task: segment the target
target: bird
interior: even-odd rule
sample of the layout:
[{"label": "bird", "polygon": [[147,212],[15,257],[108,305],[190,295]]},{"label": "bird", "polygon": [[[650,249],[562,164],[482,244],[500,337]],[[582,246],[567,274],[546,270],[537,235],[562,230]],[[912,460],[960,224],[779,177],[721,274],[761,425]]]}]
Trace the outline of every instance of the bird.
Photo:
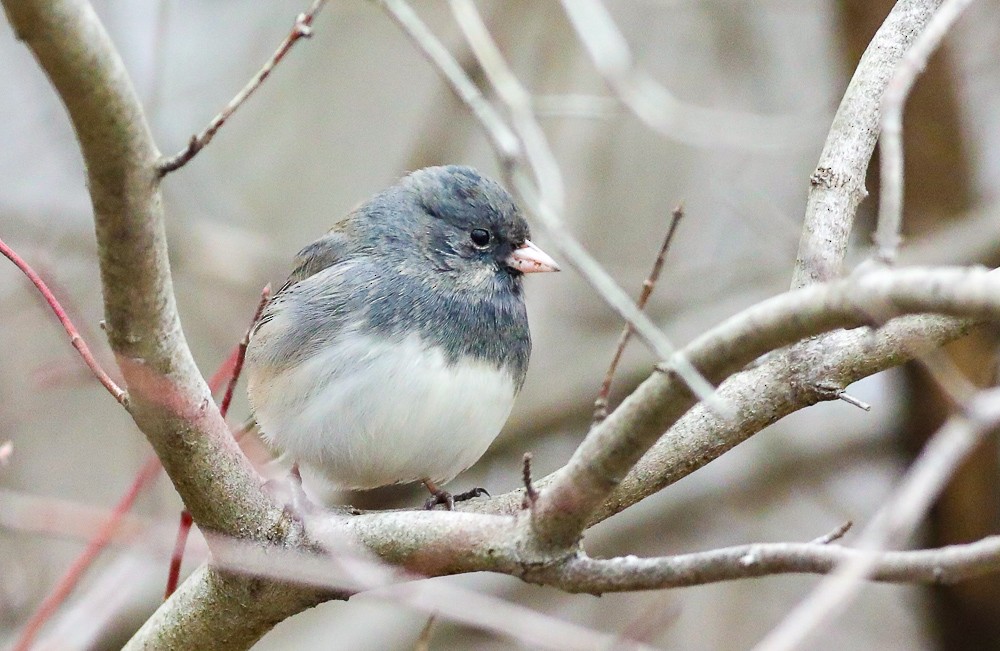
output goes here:
[{"label": "bird", "polygon": [[265,442],[287,459],[343,489],[363,490],[402,483],[423,482],[431,494],[425,507],[445,506],[486,493],[481,487],[455,496],[440,487],[477,462],[500,432],[523,385],[532,349],[522,281],[525,274],[559,271],[558,263],[530,240],[529,227],[513,198],[500,184],[468,166],[450,165],[418,169],[374,196],[297,254],[291,275],[265,306],[251,330],[245,357],[249,403]]}]

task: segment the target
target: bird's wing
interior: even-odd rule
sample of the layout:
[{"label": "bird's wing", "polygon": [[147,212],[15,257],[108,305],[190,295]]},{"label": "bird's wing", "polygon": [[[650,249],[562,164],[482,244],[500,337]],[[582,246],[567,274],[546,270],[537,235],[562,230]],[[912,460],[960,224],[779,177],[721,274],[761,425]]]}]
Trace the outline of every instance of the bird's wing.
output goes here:
[{"label": "bird's wing", "polygon": [[292,271],[284,283],[272,297],[251,330],[251,337],[263,325],[273,318],[284,298],[284,294],[293,286],[342,261],[349,256],[351,238],[345,231],[343,224],[338,224],[325,235],[300,250],[295,257]]},{"label": "bird's wing", "polygon": [[342,261],[349,255],[351,248],[350,243],[351,239],[342,228],[335,228],[319,239],[311,243],[298,252],[295,258],[292,272],[280,291]]}]

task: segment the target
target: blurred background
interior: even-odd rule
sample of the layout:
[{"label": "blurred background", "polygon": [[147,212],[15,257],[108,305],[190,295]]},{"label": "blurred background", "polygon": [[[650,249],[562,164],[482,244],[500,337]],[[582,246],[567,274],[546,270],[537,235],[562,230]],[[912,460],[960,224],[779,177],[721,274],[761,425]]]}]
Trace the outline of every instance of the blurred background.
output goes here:
[{"label": "blurred background", "polygon": [[[730,314],[789,287],[810,176],[833,114],[860,55],[893,3],[883,0],[608,0],[640,66],[685,102],[720,111],[714,138],[683,143],[652,133],[612,98],[555,0],[478,2],[494,36],[530,91],[565,176],[570,227],[624,287],[636,296],[666,230],[671,208],[682,202],[687,211],[648,310],[679,345]],[[218,366],[243,334],[265,282],[281,282],[294,254],[362,200],[414,168],[443,163],[473,164],[494,177],[500,174],[483,133],[397,27],[372,2],[336,0],[319,15],[312,40],[302,41],[203,153],[164,182],[172,262],[185,332],[206,375]],[[780,422],[712,464],[588,533],[584,544],[593,555],[662,555],[758,541],[808,541],[849,520],[865,522],[947,409],[917,369],[900,369],[854,385],[850,393],[875,406],[869,414],[841,402],[819,405]],[[151,451],[130,420],[86,372],[38,295],[6,260],[0,269],[0,442],[13,442],[13,457],[0,471],[0,489],[110,508]],[[996,264],[1000,247],[1000,29],[1000,0],[980,0],[967,12],[934,59],[906,107],[906,253],[908,262]],[[113,363],[98,326],[102,311],[91,216],[80,155],[63,108],[28,52],[0,20],[0,234],[47,279],[101,359]],[[307,2],[100,1],[94,4],[125,59],[161,150],[172,154],[209,121],[273,52]],[[519,486],[522,453],[533,452],[536,477],[562,466],[587,430],[593,402],[622,324],[574,273],[526,281],[535,350],[527,382],[504,433],[482,462],[450,484],[454,491],[483,485],[496,494]],[[816,583],[815,576],[786,576],[659,592],[572,596],[502,576],[472,575],[437,579],[484,591],[564,619],[668,648],[721,651],[751,647]],[[1000,649],[1000,584],[995,578],[944,589],[872,585],[826,635],[821,649]],[[106,553],[44,633],[39,648],[116,649],[157,605],[167,576],[166,561],[115,549]],[[259,643],[258,649],[410,649],[428,620],[422,613],[360,595],[347,603],[328,603],[282,623]],[[81,540],[19,533],[9,509],[0,504],[0,640],[10,640],[83,546]],[[935,546],[1000,532],[997,450],[992,442],[962,470],[929,519],[920,543]],[[444,2],[426,0],[415,7],[477,80],[482,78]],[[511,640],[440,620],[429,648],[512,649]],[[993,381],[994,337],[985,331],[952,347],[956,358],[979,383]],[[639,344],[631,345],[614,387],[613,405],[649,373],[653,359]],[[163,476],[136,509],[143,514],[173,521],[181,505]],[[417,506],[423,490],[402,488],[342,497],[360,506]],[[866,256],[878,183],[870,176],[851,260]],[[747,132],[740,114],[768,115],[770,128]],[[241,386],[231,419],[239,423],[248,413]],[[544,248],[548,237],[537,226],[534,239]]]}]

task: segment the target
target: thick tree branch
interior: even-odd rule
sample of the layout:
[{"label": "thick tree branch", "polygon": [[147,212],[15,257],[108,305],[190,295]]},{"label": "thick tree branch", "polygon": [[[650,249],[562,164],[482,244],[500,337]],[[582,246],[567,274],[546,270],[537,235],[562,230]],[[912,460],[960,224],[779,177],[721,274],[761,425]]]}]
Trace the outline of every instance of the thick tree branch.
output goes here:
[{"label": "thick tree branch", "polygon": [[720,394],[738,409],[736,418],[728,422],[720,421],[701,405],[689,410],[637,463],[595,514],[592,521],[602,520],[655,493],[704,466],[785,416],[829,398],[829,394],[819,389],[820,385],[845,387],[861,379],[903,363],[965,335],[972,322],[948,317],[911,316],[895,319],[875,331],[864,328],[836,331],[796,346],[797,357],[805,362],[800,366],[791,365],[788,350],[765,357],[763,362],[733,376],[719,387]]},{"label": "thick tree branch", "polygon": [[280,621],[331,598],[332,592],[328,589],[299,586],[290,590],[284,581],[224,571],[207,565],[201,565],[144,624],[122,651],[192,649],[248,649]]},{"label": "thick tree branch", "polygon": [[[891,273],[880,271],[845,280],[783,294],[753,306],[702,335],[681,351],[711,382],[718,382],[765,353],[835,328],[864,326],[872,321],[872,314],[935,311],[985,317],[998,307],[992,301],[1000,300],[1000,276],[980,269],[909,269]],[[551,483],[543,487],[532,514],[539,545],[564,549],[574,545],[594,513],[653,443],[695,403],[695,398],[673,373],[663,372],[652,375],[601,425],[591,430],[565,467],[554,473]]]},{"label": "thick tree branch", "polygon": [[[201,527],[261,543],[291,543],[301,538],[301,531],[261,489],[258,476],[231,437],[189,352],[177,315],[169,268],[156,163],[159,156],[125,67],[91,6],[82,0],[26,1],[3,0],[4,9],[17,35],[33,52],[66,106],[85,161],[95,221],[108,336],[130,394],[129,411],[154,448],[192,516]],[[241,599],[247,579],[204,576],[183,592],[179,600],[198,595],[198,607],[187,614],[187,622],[203,617],[207,627],[220,621],[208,606],[227,602],[243,630],[262,630],[256,621],[273,623],[288,613],[280,609],[283,593],[288,603],[314,603],[312,592],[277,584],[266,589],[268,599]],[[238,644],[226,646],[220,637],[196,637],[207,629],[183,626],[168,634],[185,642],[177,648],[196,648],[215,643],[215,648],[246,648]],[[143,646],[153,638],[146,637],[134,643]]]},{"label": "thick tree branch", "polygon": [[858,206],[867,194],[864,185],[865,175],[878,135],[882,97],[900,59],[926,25],[942,0],[899,0],[866,49],[838,109],[817,166],[810,180],[811,186],[807,200],[805,218],[791,287],[796,288],[839,277]]},{"label": "thick tree branch", "polygon": [[[223,552],[216,562],[231,572],[241,571],[262,578],[291,577],[332,594],[380,588],[420,577],[376,562],[344,544],[343,533],[354,532],[373,551],[396,556],[396,561],[424,575],[439,575],[465,571],[503,571],[535,583],[555,586],[570,592],[596,593],[686,587],[737,579],[793,573],[827,574],[839,563],[864,556],[874,562],[869,579],[886,582],[947,584],[1000,571],[1000,536],[991,536],[973,543],[924,550],[873,552],[817,541],[806,543],[755,543],[700,552],[652,558],[624,557],[596,559],[579,552],[545,564],[527,561],[511,543],[511,518],[441,512],[409,511],[363,515],[347,521],[325,518],[314,527],[319,537],[329,535],[338,541],[330,544],[337,554],[324,557],[293,550],[265,549],[230,539],[212,543]],[[109,512],[80,505],[6,491],[0,493],[0,525],[19,532],[89,538]],[[170,522],[149,522],[132,515],[125,530],[117,531],[111,542],[165,559],[169,555]],[[456,550],[468,559],[460,566],[450,561],[448,550]],[[404,530],[408,544],[390,549],[391,541]],[[203,567],[191,583],[215,581]],[[484,534],[469,539],[463,530],[477,530]],[[57,517],[37,518],[43,510]]]},{"label": "thick tree branch", "polygon": [[83,153],[94,212],[108,337],[130,393],[130,413],[150,441],[197,523],[204,527],[268,540],[275,523],[282,521],[281,512],[263,495],[255,472],[236,447],[191,356],[178,320],[168,262],[161,201],[155,166],[158,156],[140,105],[120,57],[90,5],[80,0],[18,2],[4,0],[4,7],[19,38],[28,45],[51,80],[68,111]]}]

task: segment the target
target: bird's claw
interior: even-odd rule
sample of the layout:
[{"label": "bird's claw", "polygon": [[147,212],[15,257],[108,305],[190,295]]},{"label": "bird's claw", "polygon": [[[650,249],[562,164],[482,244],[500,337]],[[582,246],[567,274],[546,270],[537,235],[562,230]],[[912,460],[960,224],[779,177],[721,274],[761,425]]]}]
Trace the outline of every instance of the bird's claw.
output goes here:
[{"label": "bird's claw", "polygon": [[484,495],[490,496],[487,490],[479,486],[468,491],[454,495],[447,491],[440,489],[432,490],[432,496],[425,501],[424,508],[427,510],[432,510],[438,505],[445,505],[447,511],[454,510],[454,503],[470,500]]}]

